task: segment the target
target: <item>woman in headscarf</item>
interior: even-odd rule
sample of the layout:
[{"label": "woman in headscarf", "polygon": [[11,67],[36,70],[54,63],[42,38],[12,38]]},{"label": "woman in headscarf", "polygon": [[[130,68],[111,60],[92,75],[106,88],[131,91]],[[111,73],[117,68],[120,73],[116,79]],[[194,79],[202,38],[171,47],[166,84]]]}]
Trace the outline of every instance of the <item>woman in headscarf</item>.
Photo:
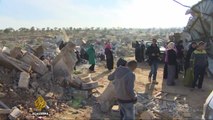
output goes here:
[{"label": "woman in headscarf", "polygon": [[113,53],[111,49],[112,49],[111,45],[108,41],[108,43],[106,43],[105,48],[106,62],[107,67],[110,72],[113,68],[114,63],[113,58]]},{"label": "woman in headscarf", "polygon": [[167,66],[168,70],[167,73],[168,71],[167,78],[167,85],[170,86],[174,86],[175,84],[176,67],[177,61],[176,62],[177,57],[176,49],[175,48],[175,44],[174,42],[170,42],[167,46]]},{"label": "woman in headscarf", "polygon": [[95,62],[96,64],[95,59],[95,52],[94,45],[91,44],[87,50],[87,53],[89,57],[89,64],[91,64],[91,66],[89,68],[90,72],[95,72],[94,68],[95,70]]}]

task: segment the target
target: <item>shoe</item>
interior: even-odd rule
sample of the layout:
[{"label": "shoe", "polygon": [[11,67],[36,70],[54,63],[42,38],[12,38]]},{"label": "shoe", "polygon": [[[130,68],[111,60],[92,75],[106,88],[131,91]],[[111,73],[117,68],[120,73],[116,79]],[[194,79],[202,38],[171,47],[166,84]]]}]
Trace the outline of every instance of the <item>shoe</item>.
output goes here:
[{"label": "shoe", "polygon": [[152,84],[158,84],[158,82],[157,81],[153,81]]},{"label": "shoe", "polygon": [[148,80],[151,84],[151,77],[148,77]]}]

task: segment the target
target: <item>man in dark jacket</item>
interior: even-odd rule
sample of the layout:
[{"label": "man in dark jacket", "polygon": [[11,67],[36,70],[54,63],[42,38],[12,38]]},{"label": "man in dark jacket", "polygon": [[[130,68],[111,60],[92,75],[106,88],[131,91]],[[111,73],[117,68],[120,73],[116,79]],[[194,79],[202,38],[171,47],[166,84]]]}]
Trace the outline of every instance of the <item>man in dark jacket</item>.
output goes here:
[{"label": "man in dark jacket", "polygon": [[137,67],[137,62],[135,61],[130,61],[127,66],[129,67],[122,66],[118,67],[112,74],[108,76],[108,79],[112,81],[113,80],[114,87],[115,89],[115,93],[117,100],[119,104],[121,119],[124,120],[134,120],[135,118],[135,111],[134,104],[137,100],[136,93],[135,95],[134,89],[135,75],[133,72]]},{"label": "man in dark jacket", "polygon": [[176,46],[177,52],[177,73],[179,73],[183,71],[183,65],[184,61],[183,63],[184,55],[184,49],[183,42],[181,39]]},{"label": "man in dark jacket", "polygon": [[150,82],[151,82],[151,78],[153,77],[152,82],[154,84],[158,84],[158,82],[156,82],[156,79],[158,66],[160,54],[160,50],[158,46],[157,45],[157,40],[155,39],[153,39],[153,42],[151,46],[147,48],[146,55],[148,56],[148,60],[150,67],[151,65],[151,70],[148,77],[149,81]]}]

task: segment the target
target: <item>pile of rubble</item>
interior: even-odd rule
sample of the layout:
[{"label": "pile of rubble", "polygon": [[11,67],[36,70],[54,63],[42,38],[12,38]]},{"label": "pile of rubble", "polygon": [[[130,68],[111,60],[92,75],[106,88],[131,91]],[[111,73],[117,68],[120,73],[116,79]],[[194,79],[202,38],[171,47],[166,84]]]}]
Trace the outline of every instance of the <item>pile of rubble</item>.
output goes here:
[{"label": "pile of rubble", "polygon": [[[98,83],[91,80],[83,80],[78,76],[73,74],[73,69],[75,65],[76,61],[76,56],[74,51],[75,45],[70,42],[56,55],[48,54],[46,53],[51,53],[49,48],[42,45],[36,48],[31,48],[31,50],[24,50],[19,47],[16,47],[12,49],[5,47],[0,50],[0,97],[2,101],[0,101],[0,117],[7,119],[9,113],[9,118],[13,120],[18,118],[25,119],[31,119],[36,118],[38,113],[41,112],[35,107],[34,103],[39,96],[42,96],[46,102],[44,110],[49,114],[47,115],[52,115],[58,112],[62,112],[69,105],[74,107],[78,107],[85,103],[84,100],[88,98],[91,93],[92,95],[92,90],[98,87]],[[55,46],[51,48],[55,48]]]},{"label": "pile of rubble", "polygon": [[[138,93],[138,103],[140,103],[139,105],[144,107],[144,109],[143,110],[149,111],[147,112],[151,113],[152,119],[154,118],[167,119],[185,119],[193,117],[190,115],[192,109],[189,106],[186,102],[186,97],[185,95],[175,94],[176,93],[162,92],[162,91],[153,96],[147,95],[149,94]],[[141,118],[143,119],[144,118],[144,114],[141,114],[140,117]],[[139,111],[138,111],[139,113],[143,111]],[[136,107],[137,109],[137,104]]]},{"label": "pile of rubble", "polygon": [[[152,96],[146,93],[137,93],[137,97],[138,99],[136,105],[135,103],[137,119],[138,118],[143,120],[150,119],[192,119],[192,115],[190,114],[193,111],[186,102],[186,95],[166,92],[160,91],[162,92],[157,93],[156,95]],[[101,111],[104,112],[109,112],[112,110],[113,106],[117,104],[116,101],[114,90],[114,86],[113,86],[112,82],[110,82],[104,91],[97,99]]]}]

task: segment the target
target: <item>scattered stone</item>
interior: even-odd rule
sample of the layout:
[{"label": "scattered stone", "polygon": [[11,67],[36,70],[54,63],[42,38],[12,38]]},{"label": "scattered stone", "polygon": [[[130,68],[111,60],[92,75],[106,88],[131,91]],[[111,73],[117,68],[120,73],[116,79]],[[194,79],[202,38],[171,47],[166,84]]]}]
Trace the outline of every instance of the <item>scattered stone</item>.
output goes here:
[{"label": "scattered stone", "polygon": [[53,92],[49,92],[44,96],[48,98],[53,98],[54,96]]},{"label": "scattered stone", "polygon": [[0,98],[2,98],[6,96],[6,94],[2,92],[0,92]]},{"label": "scattered stone", "polygon": [[155,115],[150,111],[145,111],[147,112],[143,112],[140,116],[140,119],[143,120],[151,120],[155,119]]},{"label": "scattered stone", "polygon": [[138,102],[135,104],[136,114],[137,115],[138,115],[142,113],[142,112],[146,110],[145,106],[142,104]]},{"label": "scattered stone", "polygon": [[32,115],[28,115],[24,118],[27,120],[34,120],[35,118],[36,117]]},{"label": "scattered stone", "polygon": [[183,115],[185,118],[191,118],[192,116],[191,117],[191,113],[187,112],[184,112]]},{"label": "scattered stone", "polygon": [[97,81],[93,81],[95,82],[84,83],[83,82],[81,87],[84,91],[85,90],[93,89],[98,87],[98,82]]},{"label": "scattered stone", "polygon": [[27,88],[27,90],[29,85],[29,81],[30,75],[29,74],[25,72],[21,72],[19,80],[18,87],[23,88]]}]

